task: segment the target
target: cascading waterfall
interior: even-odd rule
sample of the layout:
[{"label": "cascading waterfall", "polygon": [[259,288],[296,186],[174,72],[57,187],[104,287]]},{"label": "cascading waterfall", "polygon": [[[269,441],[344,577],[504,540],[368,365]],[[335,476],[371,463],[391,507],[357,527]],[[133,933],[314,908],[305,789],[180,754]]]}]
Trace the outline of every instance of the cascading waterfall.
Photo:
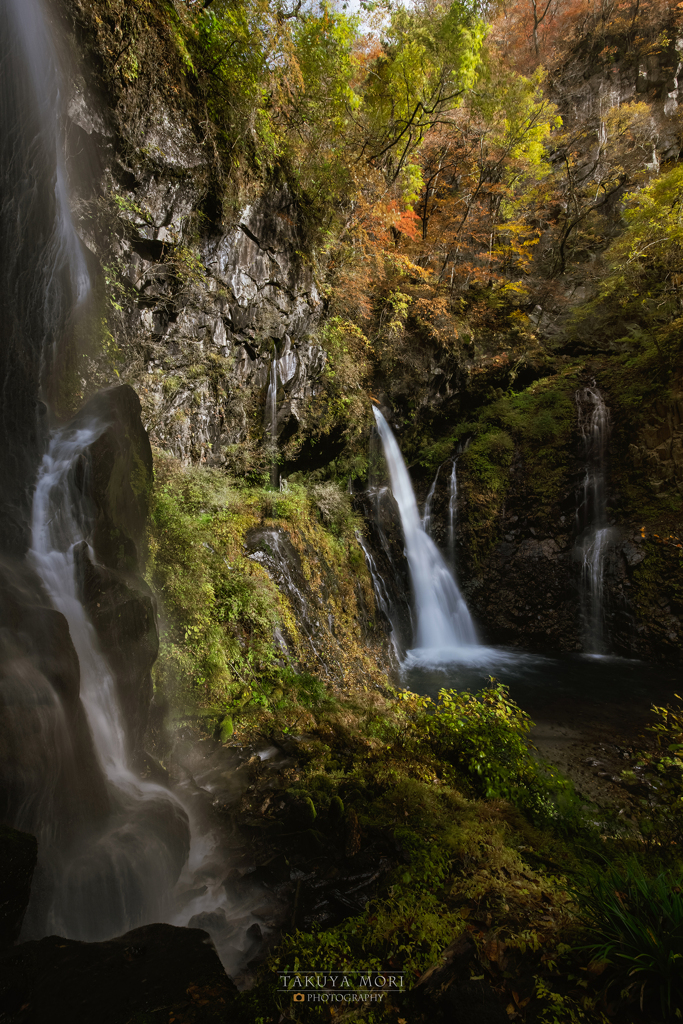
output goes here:
[{"label": "cascading waterfall", "polygon": [[171,793],[155,784],[138,780],[127,763],[126,742],[113,674],[99,648],[96,634],[81,602],[78,590],[78,558],[85,545],[90,526],[75,479],[78,465],[85,458],[84,451],[100,434],[104,425],[93,422],[81,428],[56,431],[40,468],[33,504],[32,543],[28,558],[41,579],[53,606],[65,616],[80,664],[80,693],[109,798],[109,814],[80,834],[69,850],[47,849],[53,869],[53,897],[43,928],[49,932],[90,941],[105,939],[147,922],[164,919],[170,911],[169,897],[189,852],[189,826],[185,810]]},{"label": "cascading waterfall", "polygon": [[26,527],[30,505],[30,493],[46,437],[45,405],[35,402],[39,394],[49,403],[53,392],[53,372],[85,309],[91,289],[85,249],[77,235],[70,210],[63,134],[63,94],[53,30],[48,24],[40,0],[4,0],[0,6],[0,286],[0,323],[3,329],[0,350],[0,436],[0,477],[3,481],[0,508],[4,522],[0,547],[24,552],[28,543]]},{"label": "cascading waterfall", "polygon": [[377,567],[373,557],[361,534],[356,531],[356,538],[364,554],[371,577],[375,599],[378,607],[388,622],[390,629],[389,637],[397,662],[401,662],[403,655],[398,638],[400,633],[397,625],[395,612],[385,583]]},{"label": "cascading waterfall", "polygon": [[579,430],[583,439],[586,467],[576,514],[577,539],[574,552],[581,565],[581,594],[584,646],[587,653],[605,654],[603,597],[604,587],[604,557],[610,542],[611,531],[606,522],[606,459],[611,426],[609,411],[598,388],[594,385],[576,391]]},{"label": "cascading waterfall", "polygon": [[431,511],[441,466],[439,466],[434,479],[427,496],[425,503],[422,520],[423,530],[431,537]]},{"label": "cascading waterfall", "polygon": [[271,362],[270,382],[268,388],[266,402],[266,427],[270,429],[272,454],[271,473],[271,483],[275,488],[279,487],[279,468],[276,461],[277,449],[277,400],[278,378],[278,362],[275,355]]},{"label": "cascading waterfall", "polygon": [[453,577],[436,546],[423,529],[409,475],[396,440],[383,415],[377,408],[373,409],[390,475],[392,492],[399,509],[405,540],[407,557],[413,588],[416,621],[414,647],[420,650],[420,656],[436,662],[456,660],[460,649],[478,645],[477,635],[470,613]]},{"label": "cascading waterfall", "polygon": [[[4,0],[0,5],[0,250],[0,321],[3,333],[0,360],[2,387],[0,446],[2,546],[26,558],[54,609],[64,615],[79,664],[60,624],[58,657],[66,660],[76,685],[68,691],[58,672],[48,676],[22,669],[16,679],[3,683],[2,699],[16,733],[6,771],[21,767],[21,799],[12,820],[39,835],[39,867],[22,933],[25,938],[55,933],[83,940],[103,939],[172,914],[171,893],[190,849],[188,817],[177,799],[163,787],[139,780],[129,767],[116,683],[79,596],[80,562],[87,550],[92,526],[82,484],[88,471],[86,450],[105,427],[93,421],[48,433],[49,407],[59,394],[62,359],[92,290],[86,255],[71,214],[64,132],[63,89],[54,37],[40,0]],[[44,608],[45,599],[36,591],[35,622],[56,614]],[[38,725],[39,735],[27,735],[30,724]]]}]

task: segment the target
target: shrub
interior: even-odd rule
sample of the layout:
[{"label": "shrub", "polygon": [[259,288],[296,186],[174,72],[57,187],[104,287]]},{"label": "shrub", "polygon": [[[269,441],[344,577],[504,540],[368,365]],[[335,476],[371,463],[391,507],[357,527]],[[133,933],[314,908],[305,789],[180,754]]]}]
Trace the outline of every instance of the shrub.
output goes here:
[{"label": "shrub", "polygon": [[534,722],[510,699],[508,687],[491,679],[492,686],[478,694],[453,690],[440,690],[439,703],[426,725],[436,752],[450,762],[467,781],[472,794],[479,797],[507,799],[538,821],[552,823],[564,829],[578,823],[578,800],[570,782],[536,756],[527,735]]}]

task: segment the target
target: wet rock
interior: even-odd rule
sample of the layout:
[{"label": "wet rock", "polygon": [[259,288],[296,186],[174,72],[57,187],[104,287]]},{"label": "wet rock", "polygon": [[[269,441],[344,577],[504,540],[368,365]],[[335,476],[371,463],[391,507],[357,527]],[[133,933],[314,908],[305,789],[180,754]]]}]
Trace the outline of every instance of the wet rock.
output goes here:
[{"label": "wet rock", "polygon": [[110,806],[80,698],[80,667],[65,617],[50,607],[38,579],[26,565],[6,560],[0,563],[0,818],[36,833],[48,824],[56,836],[65,840],[84,820],[103,817]]},{"label": "wet rock", "polygon": [[153,478],[153,462],[150,442],[141,420],[141,406],[138,396],[130,386],[124,385],[99,392],[84,405],[70,425],[76,429],[81,422],[89,422],[94,418],[103,424],[101,435],[87,448],[78,485],[92,504],[91,542],[98,562],[112,569],[136,572],[144,565],[144,543],[148,508]]},{"label": "wet rock", "polygon": [[193,928],[202,929],[212,934],[219,934],[231,932],[231,926],[223,909],[218,910],[202,912],[192,916],[188,923],[188,928]]},{"label": "wet rock", "polygon": [[178,928],[165,924],[150,924],[106,942],[85,943],[54,936],[22,944],[0,956],[0,1013],[15,1024],[40,1024],[55,1019],[55,1007],[59,1008],[59,1018],[74,1024],[117,1024],[134,1019],[156,1020],[158,1009],[163,1006],[164,1020],[174,1017],[190,1022],[223,1022],[230,1017],[230,1008],[237,996],[236,988],[225,973],[206,931],[192,928]]},{"label": "wet rock", "polygon": [[139,751],[145,731],[152,690],[150,671],[158,652],[157,610],[154,596],[140,574],[144,565],[146,520],[153,475],[151,444],[141,421],[139,399],[131,387],[124,385],[99,392],[87,403],[72,422],[72,427],[96,419],[102,423],[102,432],[85,452],[78,469],[77,485],[90,511],[88,540],[96,558],[91,558],[86,543],[82,544],[77,554],[82,600],[115,676],[131,752]]},{"label": "wet rock", "polygon": [[34,836],[17,830],[5,825],[0,825],[0,948],[10,945],[18,938],[22,922],[29,902],[31,883],[37,860],[37,842]]},{"label": "wet rock", "polygon": [[154,595],[142,577],[134,572],[113,569],[92,563],[84,543],[76,556],[81,578],[81,597],[116,679],[121,709],[126,725],[126,732],[132,751],[139,750],[145,733],[149,706],[152,696],[151,669],[156,659],[159,645],[156,604]]}]

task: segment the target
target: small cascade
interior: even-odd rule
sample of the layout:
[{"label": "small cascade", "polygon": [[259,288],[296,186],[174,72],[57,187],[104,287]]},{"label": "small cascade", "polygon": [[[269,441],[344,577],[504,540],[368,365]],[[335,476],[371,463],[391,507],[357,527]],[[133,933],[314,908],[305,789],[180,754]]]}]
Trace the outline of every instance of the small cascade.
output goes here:
[{"label": "small cascade", "polygon": [[277,361],[277,374],[279,382],[284,385],[288,383],[294,376],[297,370],[298,364],[298,359],[296,353],[291,346],[291,341],[288,335],[285,335],[285,342],[282,354]]},{"label": "small cascade", "polygon": [[387,587],[377,567],[373,557],[361,534],[357,531],[355,535],[364,555],[371,577],[376,604],[384,616],[390,627],[389,637],[396,660],[400,664],[404,653],[401,648],[398,638],[399,634],[395,611],[392,604]]},{"label": "small cascade", "polygon": [[426,499],[424,509],[422,520],[422,525],[425,533],[431,536],[431,510],[440,470],[442,466],[439,466],[436,473],[434,480],[431,486]]},{"label": "small cascade", "polygon": [[455,532],[457,513],[457,457],[453,459],[450,478],[450,487],[448,513],[448,550],[450,563],[455,569]]},{"label": "small cascade", "polygon": [[[41,579],[54,608],[65,616],[80,665],[80,693],[107,793],[110,812],[84,829],[69,850],[48,847],[40,852],[51,871],[52,901],[41,922],[33,918],[29,907],[29,927],[88,941],[105,939],[150,921],[163,920],[170,910],[170,896],[188,854],[190,837],[187,815],[177,799],[164,787],[140,780],[129,768],[124,730],[114,676],[98,645],[97,637],[79,596],[79,559],[85,547],[92,561],[95,555],[86,543],[91,527],[78,484],[88,448],[102,432],[103,426],[95,421],[81,428],[56,431],[40,468],[33,502],[32,543],[28,558]],[[50,836],[50,822],[44,818],[41,824],[44,836]]]},{"label": "small cascade", "polygon": [[276,458],[277,454],[277,400],[278,378],[278,361],[274,356],[271,362],[270,382],[268,388],[266,403],[266,428],[270,430],[271,444],[271,483],[274,488],[279,489],[279,469]]},{"label": "small cascade", "polygon": [[373,409],[390,475],[392,492],[399,509],[405,540],[407,558],[412,582],[416,621],[414,646],[435,662],[457,659],[458,649],[478,645],[477,635],[470,613],[450,571],[435,544],[422,528],[412,484],[397,442],[384,417],[378,409]]},{"label": "small cascade", "polygon": [[611,425],[609,411],[595,383],[590,387],[578,390],[576,396],[579,430],[582,436],[586,466],[578,503],[576,517],[577,540],[575,546],[575,556],[581,564],[581,604],[584,648],[588,654],[606,654],[604,638],[604,558],[610,542],[611,532],[606,520],[606,461]]}]

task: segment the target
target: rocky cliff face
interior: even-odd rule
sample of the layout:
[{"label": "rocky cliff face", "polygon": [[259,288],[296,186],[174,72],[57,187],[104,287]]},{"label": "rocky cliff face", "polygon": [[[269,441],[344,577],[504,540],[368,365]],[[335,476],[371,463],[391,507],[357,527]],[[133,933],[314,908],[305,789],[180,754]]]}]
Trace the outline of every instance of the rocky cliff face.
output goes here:
[{"label": "rocky cliff face", "polygon": [[[104,268],[102,294],[108,325],[103,355],[86,358],[74,399],[114,379],[114,367],[140,395],[143,421],[153,443],[187,462],[222,468],[238,476],[263,470],[277,443],[305,437],[312,404],[320,392],[326,357],[318,338],[324,307],[307,238],[305,211],[283,181],[250,179],[233,188],[229,202],[207,124],[203,98],[182,74],[165,25],[151,20],[144,38],[136,36],[136,52],[147,54],[135,74],[110,58],[125,42],[122,14],[112,9],[100,16],[80,0],[66,0],[67,26],[84,58],[72,78],[68,112],[72,148],[91,153],[91,182],[80,185],[79,231]],[[509,469],[504,500],[496,500],[482,539],[482,516],[474,507],[489,499],[464,481],[456,550],[460,578],[485,635],[492,642],[517,643],[535,648],[577,650],[582,644],[574,521],[581,468],[576,429],[555,466],[556,491],[549,506],[539,510],[534,470],[518,449]],[[444,430],[496,399],[511,385],[511,366],[496,354],[508,341],[495,338],[446,353],[433,343],[408,336],[399,361],[378,355],[373,387],[409,426],[403,435],[414,448],[423,425],[439,420]],[[581,126],[598,147],[607,113],[629,99],[642,97],[650,102],[649,155],[640,147],[634,159],[659,162],[677,157],[681,43],[673,39],[639,67],[617,48],[612,58],[579,45],[570,68],[554,75],[548,89],[568,125]],[[673,590],[661,603],[650,595],[648,541],[641,536],[636,503],[622,502],[612,517],[613,543],[605,565],[605,622],[614,650],[638,655],[676,657],[678,602]],[[653,408],[651,424],[632,431],[629,470],[656,494],[680,486],[679,411]],[[375,531],[372,552],[408,641],[410,612],[400,542],[388,528]],[[566,356],[546,355],[537,347],[523,352],[514,370],[515,387],[555,372]],[[559,346],[563,327],[539,306],[528,317],[538,337]],[[434,533],[446,550],[448,495],[435,494]],[[574,303],[583,300],[593,285],[572,270],[561,284]],[[608,235],[619,230],[618,195],[603,225]],[[570,350],[573,356],[600,351],[600,339],[587,339]],[[361,500],[368,524],[375,518],[370,496]],[[277,376],[274,415],[266,397]],[[596,158],[589,142],[585,160]],[[425,494],[430,481],[417,481]]]},{"label": "rocky cliff face", "polygon": [[[124,378],[141,396],[144,423],[154,442],[184,461],[244,468],[245,456],[235,445],[254,445],[275,435],[283,442],[298,431],[326,359],[314,336],[323,306],[307,251],[303,214],[286,184],[273,181],[249,184],[231,208],[216,200],[217,157],[200,123],[202,112],[177,68],[173,87],[166,89],[152,68],[145,68],[145,77],[123,84],[108,62],[104,21],[95,26],[92,12],[77,0],[67,5],[89,65],[88,79],[74,75],[68,109],[71,144],[92,153],[93,174],[83,192],[80,231],[105,268],[106,313],[111,333],[106,346]],[[275,428],[264,416],[265,399],[275,362],[278,386]],[[91,386],[113,381],[112,366],[101,360],[86,364]],[[165,45],[161,28],[155,45]]]}]

